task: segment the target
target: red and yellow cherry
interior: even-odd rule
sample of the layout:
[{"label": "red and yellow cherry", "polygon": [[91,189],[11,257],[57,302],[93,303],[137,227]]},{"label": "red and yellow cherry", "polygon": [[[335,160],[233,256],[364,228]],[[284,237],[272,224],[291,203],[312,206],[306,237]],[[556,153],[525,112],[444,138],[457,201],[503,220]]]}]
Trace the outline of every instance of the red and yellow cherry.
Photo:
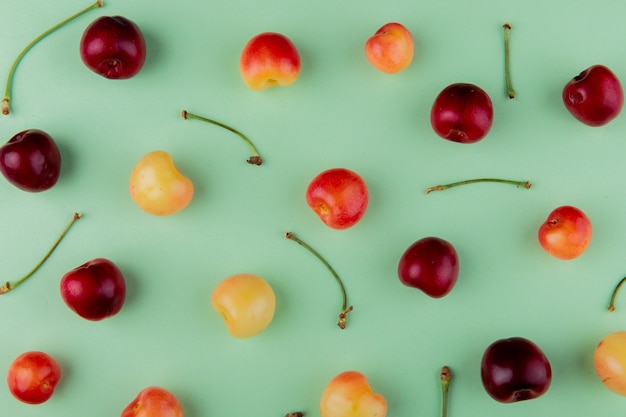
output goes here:
[{"label": "red and yellow cherry", "polygon": [[221,281],[214,289],[211,296],[211,303],[213,308],[222,318],[229,334],[237,338],[247,338],[257,335],[266,329],[273,320],[276,306],[276,298],[273,290],[269,283],[258,275],[244,273],[231,276]]},{"label": "red and yellow cherry", "polygon": [[344,168],[334,168],[319,173],[309,184],[305,194],[307,204],[319,217],[326,225],[334,229],[344,229],[354,226],[364,215],[368,206],[369,196],[368,189],[365,182],[361,176],[355,172]]},{"label": "red and yellow cherry", "polygon": [[590,243],[592,236],[592,225],[586,214],[576,207],[568,206],[562,206],[553,210],[545,221],[540,227],[538,231],[538,239],[540,244],[546,252],[555,257],[564,260],[571,260],[581,255],[586,249]]},{"label": "red and yellow cherry", "polygon": [[593,65],[576,76],[565,85],[562,92],[562,97],[565,107],[576,119],[590,126],[596,127],[604,125],[617,117],[621,111],[624,101],[624,96],[621,84],[618,78],[610,69],[603,65]]},{"label": "red and yellow cherry", "polygon": [[442,138],[455,142],[467,144],[478,142],[485,137],[492,127],[494,115],[492,102],[488,94],[478,86],[466,83],[456,83],[448,86],[442,90],[436,98],[431,109],[430,120],[434,131]]},{"label": "red and yellow cherry", "polygon": [[163,388],[155,386],[150,386],[140,391],[138,395],[134,398],[122,412],[120,417],[184,417],[182,406],[176,396],[169,391]]},{"label": "red and yellow cherry", "polygon": [[244,47],[240,57],[240,71],[243,82],[252,90],[262,90],[276,86],[287,86],[292,84],[297,80],[301,67],[300,55],[296,47],[290,39],[283,34],[272,32],[263,32],[250,39]]},{"label": "red and yellow cherry", "polygon": [[120,270],[112,261],[102,258],[96,258],[77,267],[63,275],[60,284],[60,290],[63,301],[69,308],[80,316],[88,320],[97,321],[116,315],[121,309],[125,301],[126,289],[125,280]]},{"label": "red and yellow cherry", "polygon": [[385,73],[392,74],[399,72],[407,68],[411,64],[414,54],[414,44],[412,35],[408,29],[402,24],[394,22],[390,22],[379,28],[365,43],[365,53],[368,60],[375,68]]},{"label": "red and yellow cherry", "polygon": [[504,403],[511,403],[538,398],[547,391],[551,383],[552,373],[550,364],[545,354],[533,341],[520,337],[514,337],[495,341],[484,352],[481,363],[481,379],[486,392],[495,400]]},{"label": "red and yellow cherry", "polygon": [[323,392],[320,403],[320,409],[321,417],[385,417],[387,413],[387,403],[385,398],[381,395],[374,392],[365,375],[357,371],[346,371],[337,375],[328,383]]},{"label": "red and yellow cherry", "polygon": [[141,158],[132,170],[129,181],[129,191],[132,199],[141,209],[148,213],[161,216],[173,214],[183,209],[191,202],[194,192],[193,183],[178,170],[170,154],[164,151],[152,151]]},{"label": "red and yellow cherry", "polygon": [[429,296],[435,298],[440,298],[448,294],[452,289],[457,281],[459,273],[459,264],[457,252],[452,244],[440,238],[434,237],[425,237],[415,242],[405,251],[400,259],[398,267],[398,275],[401,282],[407,286],[417,288]]},{"label": "red and yellow cherry", "polygon": [[597,374],[603,384],[613,392],[626,397],[626,331],[617,331],[606,336],[599,342],[594,351],[594,367]]},{"label": "red and yellow cherry", "polygon": [[20,132],[15,135],[6,143],[0,147],[0,171],[10,183],[23,190],[31,192],[39,192],[47,190],[56,184],[60,175],[61,165],[61,154],[55,142],[49,134],[37,129],[29,129]]},{"label": "red and yellow cherry", "polygon": [[29,351],[18,356],[10,365],[7,376],[7,384],[12,395],[17,399],[28,404],[40,404],[50,399],[62,375],[61,368],[55,359],[48,354],[40,351]]},{"label": "red and yellow cherry", "polygon": [[101,16],[91,23],[85,30],[80,41],[80,55],[83,62],[90,70],[108,79],[127,79],[136,75],[143,67],[146,57],[146,45],[144,37],[138,26],[127,18],[119,16]]}]

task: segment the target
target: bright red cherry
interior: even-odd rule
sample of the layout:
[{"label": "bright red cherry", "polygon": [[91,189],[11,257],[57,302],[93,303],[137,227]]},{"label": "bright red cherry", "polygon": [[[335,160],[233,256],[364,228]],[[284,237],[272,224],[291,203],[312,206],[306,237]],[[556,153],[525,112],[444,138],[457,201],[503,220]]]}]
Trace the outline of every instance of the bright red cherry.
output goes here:
[{"label": "bright red cherry", "polygon": [[545,393],[550,386],[552,374],[550,364],[546,356],[536,344],[527,339],[519,337],[497,340],[489,346],[484,353],[481,364],[481,377],[484,388],[491,397],[497,401],[505,403],[510,403],[537,398]]},{"label": "bright red cherry", "polygon": [[37,351],[30,351],[22,354],[15,359],[10,365],[7,376],[7,384],[12,395],[17,399],[28,404],[40,404],[48,400],[53,394],[56,386],[60,379],[62,374],[61,369],[56,360],[46,353]]},{"label": "bright red cherry", "polygon": [[435,298],[441,298],[451,291],[457,280],[459,272],[459,264],[457,252],[449,242],[436,237],[426,237],[415,242],[406,250],[399,261],[398,274],[400,281],[405,285],[419,289],[429,296]]},{"label": "bright red cherry", "polygon": [[80,316],[88,320],[97,321],[116,315],[121,309],[125,301],[126,287],[124,278],[119,268],[110,260],[102,258],[96,258],[68,272],[62,277],[60,285],[61,295],[66,305]]},{"label": "bright red cherry", "polygon": [[61,166],[61,154],[55,142],[49,134],[37,129],[29,129],[16,134],[6,143],[0,147],[0,171],[10,183],[23,190],[31,192],[38,192],[47,190],[56,184],[60,174]]},{"label": "bright red cherry", "polygon": [[448,86],[439,93],[431,109],[431,124],[435,132],[441,137],[448,140],[461,143],[474,143],[484,138],[490,130],[493,122],[493,108],[491,100],[487,93],[476,85],[464,83],[457,83]]},{"label": "bright red cherry", "polygon": [[128,404],[121,413],[121,417],[183,417],[184,413],[181,405],[177,397],[169,391],[163,388],[156,386],[149,386],[140,391],[138,395]]},{"label": "bright red cherry", "polygon": [[573,259],[581,255],[586,249],[590,243],[592,236],[592,225],[586,214],[576,207],[568,206],[562,206],[553,210],[545,221],[540,227],[538,231],[538,240],[543,249],[551,255],[560,259],[567,260]]},{"label": "bright red cherry", "polygon": [[146,56],[146,45],[144,37],[138,26],[127,18],[119,16],[102,16],[90,24],[83,33],[80,43],[80,56],[85,65],[94,72],[108,79],[126,79],[134,76],[140,71],[144,64]]},{"label": "bright red cherry", "polygon": [[362,177],[355,172],[344,168],[335,168],[324,171],[316,176],[310,183],[306,191],[306,201],[309,206],[320,218],[325,224],[334,229],[344,229],[354,226],[364,215],[368,204],[369,196],[366,184]]},{"label": "bright red cherry", "polygon": [[590,126],[596,127],[604,125],[616,118],[621,111],[624,101],[624,94],[619,79],[610,69],[602,65],[593,65],[580,73],[566,84],[562,92],[562,98],[566,108],[576,119]]}]

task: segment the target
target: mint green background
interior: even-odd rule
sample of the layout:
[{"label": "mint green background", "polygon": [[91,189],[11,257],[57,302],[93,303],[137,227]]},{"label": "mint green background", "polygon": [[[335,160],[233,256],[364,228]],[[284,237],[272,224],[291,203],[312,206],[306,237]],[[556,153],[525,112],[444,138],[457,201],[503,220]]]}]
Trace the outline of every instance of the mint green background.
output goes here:
[{"label": "mint green background", "polygon": [[[316,1],[134,1],[106,0],[106,4],[44,40],[25,57],[14,80],[13,114],[0,118],[0,133],[5,140],[27,127],[43,129],[56,139],[65,160],[58,185],[47,192],[29,195],[0,180],[0,257],[3,281],[18,278],[38,260],[76,210],[85,214],[33,280],[0,299],[0,371],[5,373],[14,357],[27,350],[44,350],[58,359],[65,373],[52,399],[40,406],[28,406],[14,400],[2,382],[0,404],[2,416],[116,416],[147,385],[160,385],[178,395],[187,416],[281,416],[296,409],[316,417],[322,389],[335,374],[351,368],[363,372],[389,403],[389,416],[437,416],[440,408],[439,369],[448,364],[453,372],[449,416],[581,416],[621,415],[626,400],[604,388],[593,371],[592,352],[603,335],[626,328],[626,293],[614,315],[605,312],[611,290],[626,271],[624,166],[626,115],[601,128],[586,127],[567,113],[559,97],[564,84],[586,67],[602,62],[626,80],[626,3],[615,1]],[[553,384],[540,399],[509,405],[497,403],[486,394],[478,376],[482,352],[494,340],[515,335],[530,338],[542,348],[553,365]],[[148,59],[141,73],[128,81],[110,81],[89,72],[79,59],[78,42],[85,27],[99,15],[123,15],[139,24],[148,43]],[[247,271],[266,277],[277,293],[277,313],[268,330],[253,339],[231,339],[208,301],[213,288],[223,277]],[[124,271],[129,291],[121,314],[99,323],[82,320],[65,306],[58,291],[62,274],[95,257],[109,257]],[[195,198],[183,212],[164,218],[150,216],[136,207],[126,191],[129,172],[143,153],[166,149],[196,186]],[[495,121],[489,136],[475,145],[462,145],[439,140],[429,125],[429,109],[438,92],[452,82],[473,82],[486,90],[494,101]],[[351,229],[336,232],[323,225],[304,203],[305,186],[318,172],[339,165],[356,171],[368,182],[371,203],[363,220]],[[301,51],[302,69],[299,80],[290,87],[258,92],[247,89],[239,77],[238,56],[248,39],[262,31],[279,31],[290,37]],[[411,243],[429,234],[447,239],[458,249],[461,267],[458,283],[449,295],[437,301],[399,283],[395,272],[400,255]],[[7,74],[12,60],[31,39],[91,1],[2,0],[1,74]],[[566,262],[550,257],[537,245],[536,230],[551,210],[567,203],[586,211],[595,228],[591,246],[579,259]],[[378,72],[366,62],[362,44],[378,27],[390,21],[402,21],[414,35],[417,55],[410,69],[392,76]],[[344,332],[334,325],[340,302],[337,286],[322,265],[302,248],[282,236],[290,229],[324,254],[344,280],[354,309]],[[247,165],[248,148],[228,131],[179,117],[182,108],[232,125],[249,135],[267,161],[261,168]],[[435,184],[487,176],[533,181],[530,191],[498,184],[473,185],[426,196],[423,190]],[[504,94],[502,23],[511,21],[512,73],[518,97],[511,101]]]}]

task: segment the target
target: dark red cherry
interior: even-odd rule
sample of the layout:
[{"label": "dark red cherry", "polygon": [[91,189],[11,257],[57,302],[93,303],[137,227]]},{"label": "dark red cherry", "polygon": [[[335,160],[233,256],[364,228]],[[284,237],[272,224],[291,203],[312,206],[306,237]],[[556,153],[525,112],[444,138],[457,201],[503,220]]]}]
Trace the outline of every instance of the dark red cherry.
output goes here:
[{"label": "dark red cherry", "polygon": [[596,127],[604,125],[617,117],[623,107],[624,95],[619,79],[610,69],[602,65],[595,65],[586,69],[567,83],[562,92],[562,98],[566,108],[576,119],[590,126]]},{"label": "dark red cherry", "polygon": [[127,18],[119,16],[102,16],[90,24],[84,32],[80,42],[80,56],[85,65],[97,74],[109,79],[127,79],[137,74],[143,66],[146,58],[146,46],[144,37],[138,26]]},{"label": "dark red cherry", "polygon": [[550,386],[552,373],[550,364],[546,356],[536,344],[527,339],[519,337],[497,340],[489,346],[484,353],[481,364],[481,377],[484,388],[491,397],[499,402],[510,403],[537,398],[545,393]]},{"label": "dark red cherry", "polygon": [[16,134],[6,143],[0,147],[0,171],[10,183],[23,190],[31,192],[38,192],[50,189],[58,180],[61,167],[61,155],[56,144],[50,135],[38,129],[29,129]]},{"label": "dark red cherry", "polygon": [[491,100],[487,93],[476,85],[464,83],[457,83],[448,86],[438,95],[431,109],[431,124],[435,132],[441,137],[448,140],[461,143],[474,143],[484,138],[491,128],[493,121],[493,108]]}]

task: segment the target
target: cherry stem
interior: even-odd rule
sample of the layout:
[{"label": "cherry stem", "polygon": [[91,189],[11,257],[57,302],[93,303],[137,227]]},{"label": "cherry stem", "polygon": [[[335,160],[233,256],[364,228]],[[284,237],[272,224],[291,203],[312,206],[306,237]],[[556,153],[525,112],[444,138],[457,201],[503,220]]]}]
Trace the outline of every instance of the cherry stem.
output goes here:
[{"label": "cherry stem", "polygon": [[426,195],[433,191],[442,191],[446,189],[462,185],[483,182],[492,182],[509,184],[514,185],[518,187],[524,187],[525,189],[529,189],[533,186],[530,181],[519,181],[502,179],[492,178],[482,178],[478,179],[473,179],[467,180],[431,187],[426,190]]},{"label": "cherry stem", "polygon": [[194,119],[202,121],[216,125],[228,130],[234,133],[240,137],[248,145],[250,149],[253,154],[246,162],[253,165],[262,165],[263,160],[255,147],[249,138],[239,131],[229,126],[214,120],[204,117],[193,114],[185,110],[183,110],[181,114],[184,120],[190,119]]},{"label": "cherry stem", "polygon": [[301,412],[291,412],[286,414],[285,417],[302,417],[305,415]]},{"label": "cherry stem", "polygon": [[442,392],[442,417],[447,417],[448,413],[448,395],[449,387],[452,375],[449,366],[443,366],[441,370],[440,376]]},{"label": "cherry stem", "polygon": [[71,21],[94,9],[99,8],[103,6],[103,0],[97,0],[94,4],[73,15],[52,27],[40,35],[28,44],[17,57],[13,63],[10,69],[6,84],[4,97],[1,103],[1,110],[3,115],[8,115],[10,112],[10,105],[12,90],[13,79],[17,68],[23,58],[34,46],[46,37]]},{"label": "cherry stem", "polygon": [[611,312],[615,311],[615,303],[616,297],[620,289],[626,281],[626,276],[619,281],[619,282],[615,288],[612,295],[608,309],[610,313]]},{"label": "cherry stem", "polygon": [[338,325],[341,329],[345,329],[346,325],[347,318],[347,314],[353,310],[353,306],[348,306],[347,298],[347,294],[344,286],[339,276],[327,261],[315,250],[313,248],[290,232],[286,232],[285,237],[290,240],[292,240],[304,247],[322,262],[334,277],[338,284],[340,288],[342,297],[342,304],[341,311],[339,315]]},{"label": "cherry stem", "polygon": [[511,27],[510,23],[506,22],[503,26],[504,30],[504,38],[505,60],[505,74],[507,93],[509,98],[511,99],[515,98],[516,93],[512,85],[510,67],[510,53],[509,40]]},{"label": "cherry stem", "polygon": [[12,290],[18,286],[34,274],[43,264],[50,256],[70,229],[77,219],[78,220],[83,216],[79,213],[75,213],[72,219],[65,228],[52,246],[47,252],[41,260],[25,275],[21,278],[13,282],[14,283],[7,282],[2,286],[0,288],[0,295],[8,292]]}]

